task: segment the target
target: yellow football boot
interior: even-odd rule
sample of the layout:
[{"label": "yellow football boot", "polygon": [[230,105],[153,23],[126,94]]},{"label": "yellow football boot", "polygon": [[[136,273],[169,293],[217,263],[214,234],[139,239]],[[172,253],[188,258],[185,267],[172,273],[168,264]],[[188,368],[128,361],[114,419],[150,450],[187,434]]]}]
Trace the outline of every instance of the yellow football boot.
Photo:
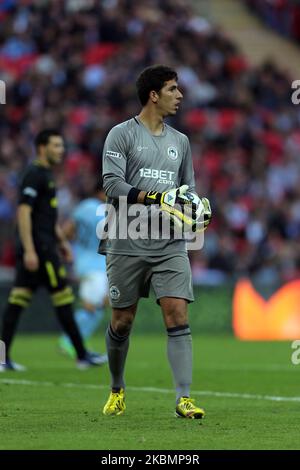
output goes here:
[{"label": "yellow football boot", "polygon": [[103,414],[107,416],[118,415],[116,416],[123,414],[126,408],[125,401],[125,394],[124,389],[121,388],[119,392],[111,392],[107,402],[106,403],[103,409]]},{"label": "yellow football boot", "polygon": [[196,401],[192,399],[187,397],[181,397],[176,407],[175,416],[180,418],[201,419],[205,416],[205,411],[201,408],[195,406],[194,401]]}]

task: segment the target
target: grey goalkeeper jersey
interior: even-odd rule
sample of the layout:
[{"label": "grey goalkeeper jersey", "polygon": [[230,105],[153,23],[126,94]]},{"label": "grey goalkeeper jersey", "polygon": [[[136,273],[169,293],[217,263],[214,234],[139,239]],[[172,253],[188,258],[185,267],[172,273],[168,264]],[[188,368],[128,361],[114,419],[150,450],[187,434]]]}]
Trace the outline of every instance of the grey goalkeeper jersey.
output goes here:
[{"label": "grey goalkeeper jersey", "polygon": [[[186,251],[186,241],[172,237],[164,238],[157,238],[156,231],[150,232],[150,225],[155,226],[157,222],[152,222],[155,211],[154,207],[137,204],[129,205],[129,216],[126,212],[125,200],[132,187],[147,191],[157,191],[161,192],[187,184],[191,191],[195,191],[194,174],[190,147],[188,137],[166,124],[161,135],[155,136],[143,125],[139,118],[135,117],[112,128],[105,141],[103,152],[103,184],[107,196],[108,210],[109,214],[106,220],[110,226],[110,233],[108,238],[102,237],[100,241],[99,252],[141,256],[169,254]],[[145,223],[145,218],[149,218],[151,213],[151,220],[146,234],[144,229],[137,236],[135,229],[139,220]],[[115,224],[115,229],[111,230],[113,220]]]}]

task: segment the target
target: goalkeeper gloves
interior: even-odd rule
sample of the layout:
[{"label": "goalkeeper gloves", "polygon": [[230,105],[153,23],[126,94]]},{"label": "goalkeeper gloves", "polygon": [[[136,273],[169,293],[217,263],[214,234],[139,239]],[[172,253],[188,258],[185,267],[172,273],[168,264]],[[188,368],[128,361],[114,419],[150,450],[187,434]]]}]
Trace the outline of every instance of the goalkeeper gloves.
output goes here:
[{"label": "goalkeeper gloves", "polygon": [[188,189],[188,185],[182,185],[181,187],[170,190],[160,193],[155,191],[151,191],[147,192],[145,196],[144,203],[146,205],[156,204],[162,207],[165,205],[171,208],[175,206],[175,204],[180,204],[180,205],[189,203],[188,199],[182,197],[186,193]]},{"label": "goalkeeper gloves", "polygon": [[174,228],[175,228],[181,232],[201,232],[205,231],[209,224],[211,220],[212,215],[209,201],[206,197],[200,198],[195,195],[194,201],[188,205],[187,204],[171,211],[168,209],[162,207],[163,211],[168,212],[169,216]]},{"label": "goalkeeper gloves", "polygon": [[151,191],[147,192],[145,196],[144,203],[146,205],[156,204],[160,206],[162,211],[168,214],[174,227],[181,230],[186,231],[200,232],[205,231],[210,222],[212,215],[209,201],[206,197],[200,198],[192,193],[188,192],[188,185],[183,185],[178,188],[166,191],[162,193]]},{"label": "goalkeeper gloves", "polygon": [[206,229],[210,223],[212,218],[212,213],[210,204],[209,200],[205,197],[202,197],[201,200],[202,203],[204,208],[203,215],[203,226],[204,224],[203,230],[207,230]]}]

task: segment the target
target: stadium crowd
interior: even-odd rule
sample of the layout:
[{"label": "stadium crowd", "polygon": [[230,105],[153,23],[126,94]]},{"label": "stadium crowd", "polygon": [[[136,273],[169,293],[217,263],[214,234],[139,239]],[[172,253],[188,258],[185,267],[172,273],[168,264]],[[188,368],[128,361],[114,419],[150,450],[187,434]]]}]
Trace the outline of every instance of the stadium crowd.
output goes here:
[{"label": "stadium crowd", "polygon": [[297,41],[300,41],[300,0],[245,0],[251,10],[258,14],[269,26],[280,33]]},{"label": "stadium crowd", "polygon": [[210,198],[213,210],[213,220],[208,230],[203,251],[190,253],[195,282],[215,285],[246,274],[264,283],[280,283],[300,276],[300,107],[292,103],[291,77],[270,60],[257,68],[251,67],[225,33],[194,13],[186,0],[145,0],[139,3],[132,0],[55,0],[51,1],[5,0],[0,4],[0,77],[7,85],[6,105],[0,105],[0,266],[14,266],[14,248],[13,239],[18,175],[34,154],[33,137],[43,127],[56,127],[62,131],[66,140],[67,152],[63,168],[57,173],[58,193],[62,219],[70,212],[75,203],[86,195],[92,187],[101,163],[101,151],[106,134],[111,127],[139,112],[135,89],[135,78],[142,69],[152,63],[165,63],[177,69],[184,96],[182,107],[170,124],[188,135],[191,143],[198,193]]}]

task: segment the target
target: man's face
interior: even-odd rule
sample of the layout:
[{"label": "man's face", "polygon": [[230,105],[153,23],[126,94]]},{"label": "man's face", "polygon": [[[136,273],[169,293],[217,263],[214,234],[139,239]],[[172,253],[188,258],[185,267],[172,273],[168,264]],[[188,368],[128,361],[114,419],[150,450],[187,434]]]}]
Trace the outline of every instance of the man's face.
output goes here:
[{"label": "man's face", "polygon": [[178,85],[175,79],[171,79],[173,80],[166,81],[163,87],[157,95],[158,97],[157,103],[157,107],[163,117],[170,115],[175,115],[179,107],[180,101],[182,100],[183,96],[179,89],[178,90]]},{"label": "man's face", "polygon": [[48,163],[52,166],[61,163],[64,152],[65,151],[63,138],[60,136],[51,136],[48,141],[48,143],[45,147],[45,153]]}]

